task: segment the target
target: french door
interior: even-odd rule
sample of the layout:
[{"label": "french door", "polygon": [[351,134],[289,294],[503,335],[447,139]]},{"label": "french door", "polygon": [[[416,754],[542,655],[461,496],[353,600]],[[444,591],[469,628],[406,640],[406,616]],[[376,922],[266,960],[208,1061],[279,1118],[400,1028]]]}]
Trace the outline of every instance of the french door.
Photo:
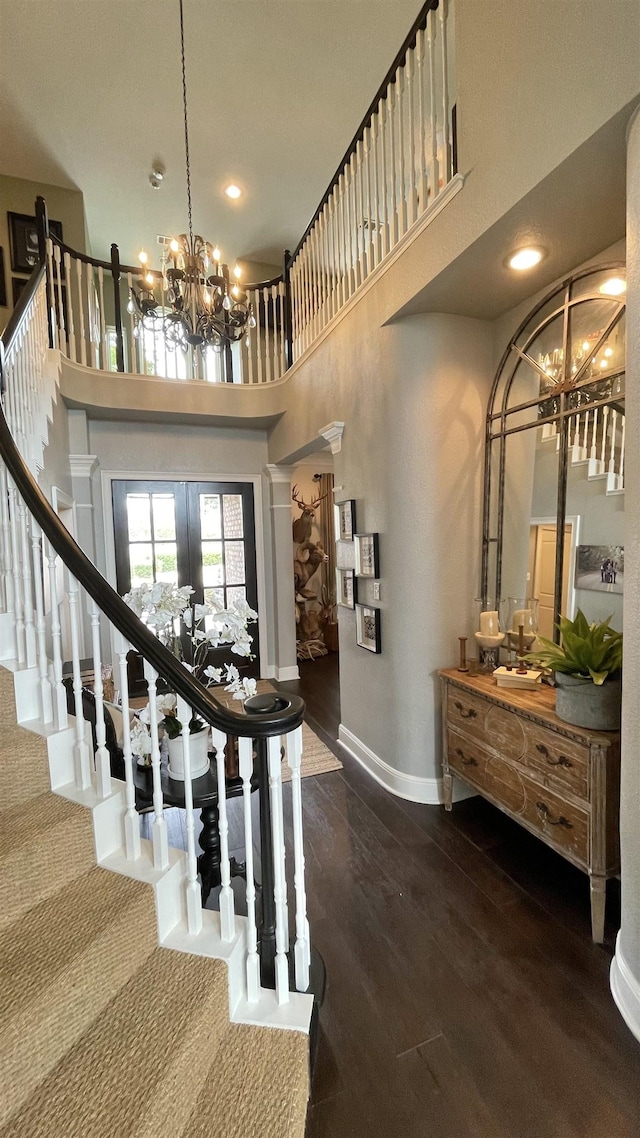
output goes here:
[{"label": "french door", "polygon": [[[121,595],[144,582],[164,581],[194,587],[193,600],[200,603],[221,602],[226,607],[243,598],[257,612],[257,586],[253,486],[248,483],[187,482],[114,480],[112,484],[117,588]],[[225,649],[211,651],[210,662],[217,667],[226,662],[241,665],[247,662]],[[257,673],[259,648],[257,622],[250,625],[255,659],[245,674]]]}]

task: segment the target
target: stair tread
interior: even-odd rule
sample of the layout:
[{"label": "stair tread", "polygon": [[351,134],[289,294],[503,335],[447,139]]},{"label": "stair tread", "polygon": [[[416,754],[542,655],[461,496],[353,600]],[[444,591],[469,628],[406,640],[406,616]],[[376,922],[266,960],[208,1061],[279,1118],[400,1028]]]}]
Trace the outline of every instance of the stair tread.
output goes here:
[{"label": "stair tread", "polygon": [[303,1138],[309,1090],[309,1040],[307,1035],[299,1032],[231,1023],[221,1043],[215,1064],[209,1072],[190,1118],[181,1133],[184,1138],[248,1138],[257,1134],[262,1138]]},{"label": "stair tread", "polygon": [[47,1075],[157,946],[157,932],[153,888],[96,866],[26,912],[0,935],[0,959],[2,963],[2,1003],[0,1007],[0,1068],[3,1072],[3,1092],[0,1105],[0,1124],[25,1101],[38,1083]]},{"label": "stair tread", "polygon": [[2,1138],[142,1138],[155,1138],[159,1133],[179,1134],[195,1103],[205,1077],[228,1026],[228,982],[224,962],[158,947],[44,1080],[35,1088],[26,1105],[17,1110],[0,1131]]},{"label": "stair tread", "polygon": [[36,841],[48,830],[74,818],[85,819],[87,815],[85,808],[48,791],[15,806],[13,810],[2,818],[2,824],[0,828],[0,860],[15,849]]}]

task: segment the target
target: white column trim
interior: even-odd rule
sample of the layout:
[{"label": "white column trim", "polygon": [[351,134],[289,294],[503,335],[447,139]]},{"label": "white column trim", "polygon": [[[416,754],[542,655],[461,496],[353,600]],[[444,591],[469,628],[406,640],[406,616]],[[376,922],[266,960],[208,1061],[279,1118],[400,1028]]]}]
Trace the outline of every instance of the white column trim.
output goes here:
[{"label": "white column trim", "polygon": [[320,429],[318,433],[329,442],[332,455],[341,452],[342,435],[344,431],[345,423],[342,421],[334,421]]},{"label": "white column trim", "polygon": [[70,454],[69,457],[70,470],[72,478],[79,477],[83,477],[87,478],[91,477],[99,465],[99,460],[96,455],[82,454]]},{"label": "white column trim", "polygon": [[293,467],[270,463],[265,466],[265,472],[272,484],[285,483],[290,485],[292,468]]}]

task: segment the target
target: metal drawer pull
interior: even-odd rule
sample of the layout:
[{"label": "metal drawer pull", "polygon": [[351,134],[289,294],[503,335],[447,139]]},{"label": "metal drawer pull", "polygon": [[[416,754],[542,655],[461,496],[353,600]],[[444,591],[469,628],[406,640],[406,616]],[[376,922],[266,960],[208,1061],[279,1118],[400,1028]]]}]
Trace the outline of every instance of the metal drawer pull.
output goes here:
[{"label": "metal drawer pull", "polygon": [[455,754],[459,756],[463,764],[467,766],[478,766],[477,760],[473,757],[466,757],[463,752],[460,748],[456,748]]},{"label": "metal drawer pull", "polygon": [[568,829],[573,828],[573,824],[568,819],[561,815],[555,820],[551,818],[548,806],[543,802],[537,802],[536,807],[543,821],[551,825],[559,825]]},{"label": "metal drawer pull", "polygon": [[459,711],[461,718],[465,718],[472,719],[477,717],[477,712],[473,709],[468,709],[464,708],[462,704],[458,700],[454,704],[455,708]]},{"label": "metal drawer pull", "polygon": [[561,766],[567,768],[572,768],[573,764],[571,760],[564,755],[559,755],[557,759],[554,759],[550,754],[548,749],[544,744],[538,743],[536,745],[536,749],[546,760],[549,765],[556,766]]}]

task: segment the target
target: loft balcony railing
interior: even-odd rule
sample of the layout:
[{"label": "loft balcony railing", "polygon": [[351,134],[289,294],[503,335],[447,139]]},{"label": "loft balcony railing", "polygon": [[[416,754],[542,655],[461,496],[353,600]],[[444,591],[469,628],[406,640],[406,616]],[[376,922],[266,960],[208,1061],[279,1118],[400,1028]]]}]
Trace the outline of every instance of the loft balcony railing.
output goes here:
[{"label": "loft balcony railing", "polygon": [[[223,352],[169,349],[161,335],[143,327],[128,306],[132,285],[137,285],[141,268],[121,264],[117,245],[111,245],[111,261],[101,261],[72,250],[47,233],[46,210],[40,208],[42,256],[47,265],[48,308],[52,314],[51,343],[71,359],[88,367],[188,380],[261,384],[280,379],[387,263],[392,254],[417,231],[449,185],[457,169],[457,130],[455,80],[453,0],[427,0],[387,73],[296,249],[283,255],[283,273],[271,280],[246,286],[248,301],[253,304],[257,325],[247,344],[243,340]],[[158,299],[162,301],[162,273],[155,271]]]},{"label": "loft balcony railing", "polygon": [[[108,798],[117,811],[118,840],[127,866],[135,877],[142,846],[136,797],[126,658],[132,649],[142,657],[152,712],[158,689],[177,693],[179,719],[188,724],[195,714],[207,724],[217,792],[219,867],[219,936],[227,950],[242,953],[245,1000],[254,1006],[271,987],[280,1006],[290,1002],[290,956],[294,990],[308,991],[311,956],[305,894],[301,778],[303,701],[282,692],[256,696],[246,702],[244,712],[234,712],[218,701],[133,613],[75,542],[37,484],[55,392],[49,336],[51,302],[60,300],[58,334],[75,357],[93,367],[103,365],[108,344],[87,334],[100,326],[100,316],[87,289],[85,269],[97,267],[86,258],[72,260],[65,249],[64,259],[54,256],[55,278],[46,273],[44,261],[33,271],[0,341],[0,658],[28,680],[33,692],[33,715],[47,734],[71,728],[69,779],[58,791],[75,800],[98,803]],[[197,937],[203,929],[203,909],[195,840],[189,732],[182,734],[187,848],[183,855],[182,908],[189,936]],[[171,866],[160,745],[152,714],[150,788],[154,810],[150,862],[160,874]],[[246,862],[246,916],[235,911],[227,821],[227,798],[232,794],[242,799]],[[102,668],[110,662],[121,696],[124,778],[112,776],[113,755],[108,746]],[[91,728],[86,720],[82,673],[85,637],[90,647],[95,715]],[[283,798],[282,773],[285,762],[291,771],[291,805]],[[46,219],[40,202],[39,215],[42,254],[46,240]],[[74,281],[78,281],[78,321],[72,318]],[[69,712],[65,673],[72,675],[72,716]],[[254,875],[254,849],[260,857],[259,897]],[[251,806],[254,791],[259,797],[259,822],[256,826]],[[284,820],[290,818],[291,842],[285,852]],[[53,253],[49,242],[49,271]]]}]

